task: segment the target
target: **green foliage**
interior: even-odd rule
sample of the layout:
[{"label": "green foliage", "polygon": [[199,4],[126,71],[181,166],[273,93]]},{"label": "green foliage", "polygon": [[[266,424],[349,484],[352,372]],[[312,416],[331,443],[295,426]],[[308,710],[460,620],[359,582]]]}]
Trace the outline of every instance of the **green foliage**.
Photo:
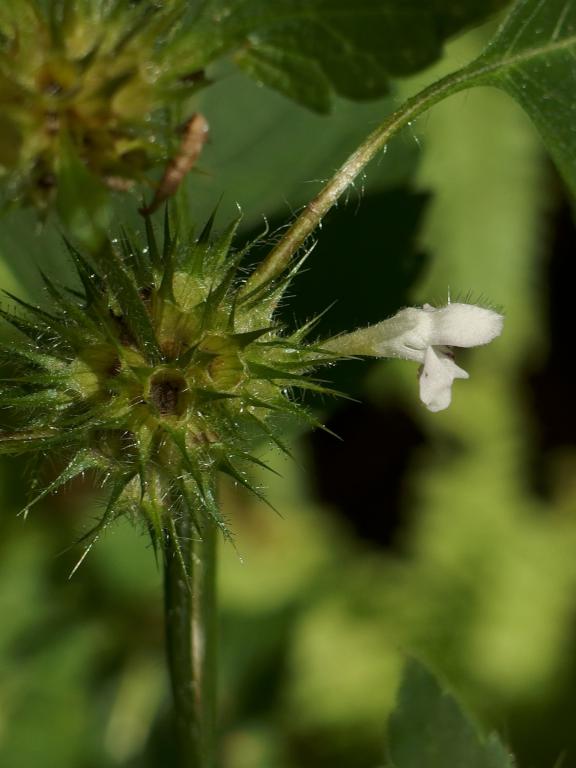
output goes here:
[{"label": "green foliage", "polygon": [[101,203],[109,191],[127,191],[137,184],[149,183],[149,173],[177,151],[178,135],[174,122],[190,118],[190,95],[208,83],[205,68],[228,53],[251,76],[319,112],[329,111],[334,93],[353,99],[374,99],[388,91],[390,77],[411,74],[438,59],[445,39],[470,23],[476,23],[505,1],[461,3],[441,0],[426,8],[416,1],[400,8],[393,1],[365,0],[356,8],[341,0],[295,1],[235,3],[214,0],[193,8],[178,0],[150,6],[119,0],[102,5],[94,0],[78,3],[67,0],[21,0],[0,9],[0,146],[11,150],[0,149],[0,171],[9,183],[11,197],[47,210],[55,201],[64,224],[91,246],[94,234],[86,231],[92,216],[100,223],[110,216]]},{"label": "green foliage", "polygon": [[576,140],[574,130],[576,118],[576,104],[574,97],[576,82],[574,59],[576,52],[576,3],[572,0],[518,0],[487,50],[475,65],[485,70],[486,81],[503,88],[519,102],[536,124],[548,149],[573,193],[576,194]]},{"label": "green foliage", "polygon": [[413,100],[420,112],[449,95],[479,85],[493,85],[506,91],[518,101],[530,116],[539,130],[546,146],[559,168],[572,192],[576,192],[576,145],[572,128],[576,114],[573,96],[575,82],[573,62],[576,49],[576,4],[571,0],[517,0],[486,50],[470,64],[434,84]]},{"label": "green foliage", "polygon": [[392,0],[361,0],[352,4],[346,0],[265,0],[210,0],[204,3],[190,28],[175,45],[189,58],[191,68],[204,67],[206,62],[232,52],[237,64],[255,79],[276,89],[316,111],[326,112],[330,109],[333,93],[357,100],[379,97],[388,92],[390,77],[409,75],[429,65],[440,56],[444,39],[468,25],[479,21],[504,4],[504,0],[457,2],[446,0],[425,3],[415,0],[399,3]]},{"label": "green foliage", "polygon": [[397,706],[390,719],[388,731],[389,768],[445,768],[452,765],[461,768],[513,768],[513,762],[508,752],[494,733],[486,739],[482,738],[454,698],[444,690],[425,668],[412,661],[408,666],[399,694]]}]

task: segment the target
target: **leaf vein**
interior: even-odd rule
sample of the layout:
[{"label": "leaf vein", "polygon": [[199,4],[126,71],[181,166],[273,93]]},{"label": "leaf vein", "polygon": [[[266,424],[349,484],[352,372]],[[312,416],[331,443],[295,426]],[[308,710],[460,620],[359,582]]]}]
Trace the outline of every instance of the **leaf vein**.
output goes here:
[{"label": "leaf vein", "polygon": [[[533,48],[526,52],[516,54],[507,58],[502,58],[495,62],[489,62],[484,66],[480,66],[476,69],[472,63],[470,70],[477,76],[489,75],[489,74],[514,67],[519,64],[530,61],[535,58],[549,54],[562,53],[571,53],[576,44],[576,32],[575,34],[560,41],[551,43],[538,48]],[[476,63],[481,64],[487,60],[483,57],[479,58]],[[492,48],[487,51],[492,54]]]},{"label": "leaf vein", "polygon": [[572,0],[567,0],[560,14],[556,25],[553,31],[551,38],[552,41],[557,41],[561,34],[565,22],[569,12],[571,9],[573,4]]},{"label": "leaf vein", "polygon": [[532,23],[534,19],[542,9],[547,0],[540,0],[536,4],[531,13],[523,20],[505,52],[506,54],[514,51],[516,45],[526,29]]}]

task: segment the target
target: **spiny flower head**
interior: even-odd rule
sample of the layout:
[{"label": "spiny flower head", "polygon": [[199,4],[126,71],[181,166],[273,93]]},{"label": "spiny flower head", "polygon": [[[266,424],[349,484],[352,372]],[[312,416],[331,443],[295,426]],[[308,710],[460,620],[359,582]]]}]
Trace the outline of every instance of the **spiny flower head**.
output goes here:
[{"label": "spiny flower head", "polygon": [[96,256],[97,270],[70,244],[69,251],[82,284],[82,290],[57,287],[45,276],[45,286],[57,309],[51,312],[17,300],[23,312],[0,311],[29,341],[1,346],[1,359],[15,374],[5,381],[0,392],[0,405],[10,426],[0,433],[1,453],[57,453],[67,460],[61,475],[38,498],[90,469],[104,476],[109,492],[107,507],[93,535],[118,515],[133,511],[144,518],[155,542],[173,533],[174,511],[188,514],[200,530],[208,518],[227,530],[214,497],[215,476],[222,471],[250,488],[245,469],[248,463],[262,463],[251,453],[256,442],[265,438],[283,447],[275,432],[275,423],[284,413],[314,420],[291,396],[298,389],[326,390],[308,375],[311,369],[339,357],[303,340],[311,324],[287,336],[275,318],[277,304],[295,272],[250,286],[238,271],[245,253],[230,250],[237,222],[211,241],[211,220],[198,237],[172,237],[167,216],[163,243],[160,249],[148,218],[146,244],[139,246],[124,233],[117,241],[109,241]]},{"label": "spiny flower head", "polygon": [[202,72],[187,73],[182,56],[177,62],[165,54],[166,43],[177,31],[182,5],[180,0],[135,3],[125,0],[12,0],[0,3],[0,173],[8,177],[12,194],[44,208],[58,195],[59,182],[65,167],[81,164],[102,183],[112,188],[126,189],[136,181],[142,181],[146,171],[166,158],[174,139],[158,115],[174,103],[181,104],[202,81]]}]

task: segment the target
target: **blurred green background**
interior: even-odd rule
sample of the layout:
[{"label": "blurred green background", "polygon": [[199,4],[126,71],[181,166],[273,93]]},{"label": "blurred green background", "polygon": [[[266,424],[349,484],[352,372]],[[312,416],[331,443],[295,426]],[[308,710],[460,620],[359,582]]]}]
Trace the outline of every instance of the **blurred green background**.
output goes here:
[{"label": "blurred green background", "polygon": [[[275,454],[270,457],[282,478],[259,477],[282,518],[230,484],[221,493],[236,534],[236,547],[221,543],[221,698],[224,768],[376,768],[384,763],[384,731],[406,655],[416,655],[444,676],[486,727],[498,727],[524,768],[551,768],[563,753],[566,767],[576,763],[576,734],[571,725],[576,699],[576,435],[570,367],[574,231],[564,191],[527,119],[505,94],[481,89],[450,99],[397,138],[324,223],[317,247],[283,311],[288,326],[336,303],[324,317],[318,333],[337,332],[381,319],[409,303],[446,302],[447,296],[486,299],[506,309],[505,334],[492,345],[461,356],[471,381],[457,383],[449,411],[430,414],[418,402],[415,365],[403,362],[351,363],[331,371],[334,382],[356,400],[310,403],[342,441],[322,432],[295,437],[296,464]],[[0,466],[0,766],[5,768],[168,768],[172,764],[169,693],[164,669],[161,576],[145,534],[125,523],[106,533],[71,580],[67,576],[82,551],[71,545],[93,520],[95,502],[89,485],[78,483],[38,507],[25,523],[17,514],[38,470],[12,459]],[[442,64],[382,102],[360,105],[341,101],[332,117],[318,117],[228,71],[199,103],[211,123],[211,143],[180,201],[201,222],[223,194],[218,221],[223,225],[239,205],[244,213],[242,238],[253,236],[270,220],[271,241],[359,141],[406,94],[476,54],[486,36],[480,30],[451,45]],[[1,286],[43,303],[37,266],[64,279],[70,271],[53,225],[37,226],[31,212],[9,212],[0,221]],[[132,202],[117,200],[122,217],[137,221]]]}]

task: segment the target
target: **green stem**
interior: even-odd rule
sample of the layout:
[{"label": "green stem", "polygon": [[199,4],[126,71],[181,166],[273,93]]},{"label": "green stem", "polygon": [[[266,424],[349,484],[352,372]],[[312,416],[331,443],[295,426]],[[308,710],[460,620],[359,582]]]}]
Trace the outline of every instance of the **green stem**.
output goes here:
[{"label": "green stem", "polygon": [[294,254],[319,225],[324,217],[379,151],[383,149],[397,132],[435,104],[451,94],[480,83],[482,73],[477,72],[476,62],[435,82],[408,100],[397,110],[386,118],[349,157],[311,202],[305,208],[282,238],[248,280],[243,289],[244,294],[250,293],[260,286],[281,274],[289,264]]},{"label": "green stem", "polygon": [[216,660],[217,625],[216,588],[216,528],[210,521],[206,521],[200,538],[189,517],[185,514],[174,524],[174,530],[167,538],[165,554],[165,605],[166,647],[174,704],[179,768],[214,768],[216,759],[216,693],[217,689]]}]

